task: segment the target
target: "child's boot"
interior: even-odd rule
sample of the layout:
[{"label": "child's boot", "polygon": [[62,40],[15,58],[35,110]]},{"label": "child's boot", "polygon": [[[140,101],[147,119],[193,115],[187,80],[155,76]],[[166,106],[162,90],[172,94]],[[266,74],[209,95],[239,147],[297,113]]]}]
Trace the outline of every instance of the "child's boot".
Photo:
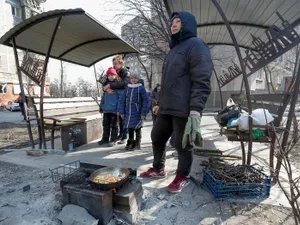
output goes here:
[{"label": "child's boot", "polygon": [[138,129],[136,132],[136,139],[135,143],[136,141],[136,145],[135,149],[137,150],[141,150],[141,137],[142,139],[141,133],[141,129]]},{"label": "child's boot", "polygon": [[133,141],[128,139],[127,142],[126,147],[125,145],[125,150],[130,150],[131,146],[132,148],[133,142]]},{"label": "child's boot", "polygon": [[136,149],[136,141],[132,141],[132,145],[131,146],[128,150],[133,151]]}]

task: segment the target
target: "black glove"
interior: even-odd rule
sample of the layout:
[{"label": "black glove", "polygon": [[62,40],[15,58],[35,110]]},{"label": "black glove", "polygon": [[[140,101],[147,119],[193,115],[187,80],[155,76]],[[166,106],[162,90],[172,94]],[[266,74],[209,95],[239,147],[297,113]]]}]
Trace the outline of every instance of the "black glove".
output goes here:
[{"label": "black glove", "polygon": [[101,108],[100,106],[99,111],[102,115],[103,111],[102,106]]}]

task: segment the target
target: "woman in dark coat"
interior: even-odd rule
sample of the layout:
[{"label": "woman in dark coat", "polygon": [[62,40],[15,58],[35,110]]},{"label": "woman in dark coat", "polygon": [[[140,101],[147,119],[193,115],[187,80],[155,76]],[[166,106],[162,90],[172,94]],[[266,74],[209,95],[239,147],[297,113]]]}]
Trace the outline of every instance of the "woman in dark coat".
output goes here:
[{"label": "woman in dark coat", "polygon": [[[113,58],[113,66],[114,68],[117,72],[120,79],[120,81],[116,83],[112,84],[105,83],[103,89],[103,90],[109,92],[107,93],[112,93],[114,89],[119,90],[125,90],[126,87],[129,82],[129,72],[127,68],[126,69],[124,61],[122,57],[123,56],[118,55]],[[119,130],[120,132],[118,136],[119,141],[118,144],[123,144],[126,142],[127,136],[127,130],[124,126],[124,122],[122,118],[119,118]]]}]

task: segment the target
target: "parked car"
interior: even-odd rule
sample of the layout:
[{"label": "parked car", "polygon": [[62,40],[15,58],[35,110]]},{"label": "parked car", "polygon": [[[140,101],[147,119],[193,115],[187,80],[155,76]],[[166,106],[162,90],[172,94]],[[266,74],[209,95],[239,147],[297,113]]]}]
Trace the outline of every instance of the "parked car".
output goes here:
[{"label": "parked car", "polygon": [[20,103],[10,102],[6,105],[6,109],[12,111],[20,111],[21,110],[19,104]]}]

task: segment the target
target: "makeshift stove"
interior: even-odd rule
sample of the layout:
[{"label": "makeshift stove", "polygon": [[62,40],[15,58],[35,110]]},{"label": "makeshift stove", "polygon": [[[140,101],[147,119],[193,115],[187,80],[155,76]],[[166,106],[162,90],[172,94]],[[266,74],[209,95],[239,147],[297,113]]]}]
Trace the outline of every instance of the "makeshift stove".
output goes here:
[{"label": "makeshift stove", "polygon": [[63,205],[74,204],[83,207],[93,216],[97,219],[99,219],[99,225],[107,225],[112,218],[113,213],[133,225],[136,221],[137,212],[140,207],[142,200],[143,190],[141,182],[136,179],[137,173],[136,169],[127,168],[130,172],[128,178],[124,184],[117,188],[105,189],[90,184],[89,178],[92,173],[97,170],[106,167],[99,165],[84,163],[79,161],[75,161],[70,163],[50,170],[51,172],[53,182],[57,182],[60,181],[60,186],[62,191],[63,201]]}]

